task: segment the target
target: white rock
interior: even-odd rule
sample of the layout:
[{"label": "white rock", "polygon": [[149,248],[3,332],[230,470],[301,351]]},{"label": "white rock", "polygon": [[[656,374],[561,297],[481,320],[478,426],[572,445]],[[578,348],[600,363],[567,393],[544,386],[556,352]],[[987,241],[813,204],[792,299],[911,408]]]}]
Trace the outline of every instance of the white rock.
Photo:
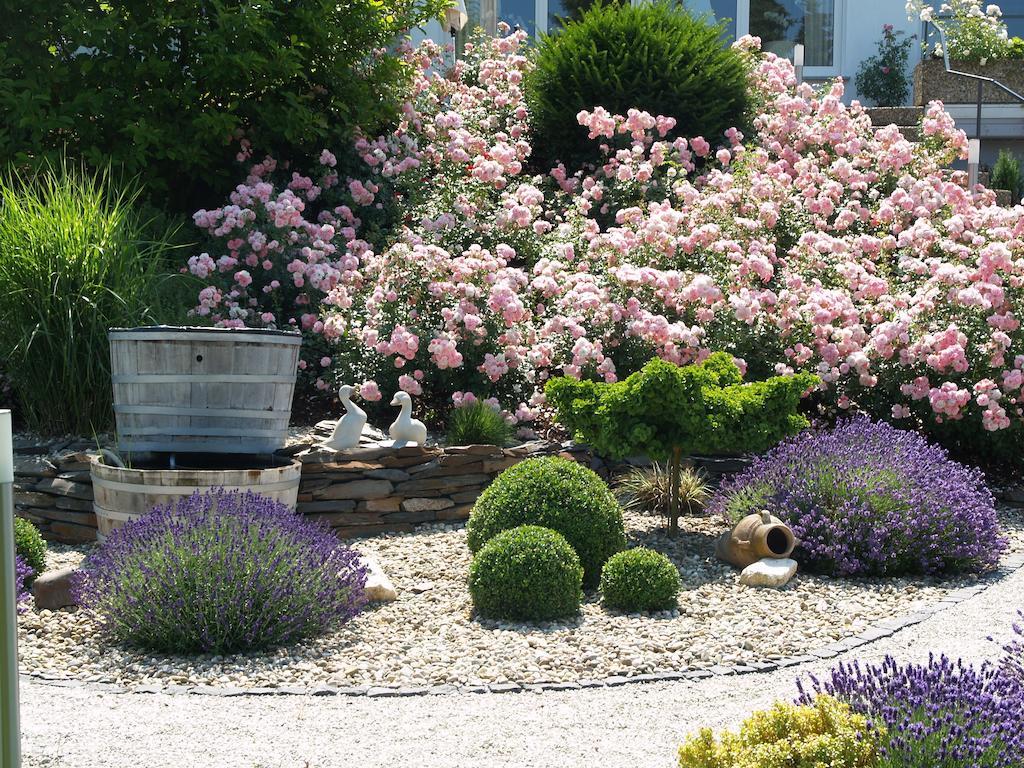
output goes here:
[{"label": "white rock", "polygon": [[794,576],[797,570],[797,564],[795,560],[788,558],[762,558],[762,559],[746,567],[740,575],[740,583],[747,586],[783,587]]},{"label": "white rock", "polygon": [[375,558],[367,555],[361,555],[360,560],[367,568],[367,579],[365,589],[366,598],[370,602],[394,602],[397,598],[397,592],[391,580],[385,573]]}]

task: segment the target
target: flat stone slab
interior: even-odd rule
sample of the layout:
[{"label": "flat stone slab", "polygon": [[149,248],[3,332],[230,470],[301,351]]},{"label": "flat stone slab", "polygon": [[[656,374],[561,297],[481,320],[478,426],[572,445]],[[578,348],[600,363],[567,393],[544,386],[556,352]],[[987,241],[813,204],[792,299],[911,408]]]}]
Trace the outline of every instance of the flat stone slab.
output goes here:
[{"label": "flat stone slab", "polygon": [[763,558],[744,569],[740,576],[740,583],[749,586],[778,588],[784,586],[795,574],[797,570],[797,562],[790,558]]}]

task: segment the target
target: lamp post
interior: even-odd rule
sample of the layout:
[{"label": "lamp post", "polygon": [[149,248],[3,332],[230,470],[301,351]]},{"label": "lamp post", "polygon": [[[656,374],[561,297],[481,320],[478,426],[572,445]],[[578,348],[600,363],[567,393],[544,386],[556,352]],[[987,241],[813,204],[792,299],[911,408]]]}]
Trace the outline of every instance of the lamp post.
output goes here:
[{"label": "lamp post", "polygon": [[969,140],[968,153],[968,189],[972,191],[978,182],[981,142],[980,138],[973,138]]},{"label": "lamp post", "polygon": [[444,13],[445,24],[451,37],[453,60],[453,66],[457,58],[456,39],[459,31],[464,28],[468,20],[468,15],[466,6],[464,0],[455,0],[454,4],[447,8]]},{"label": "lamp post", "polygon": [[5,768],[16,768],[20,763],[20,736],[18,710],[19,705],[16,602],[17,597],[13,516],[13,488],[14,478],[11,410],[0,410],[0,586],[0,688],[0,764]]},{"label": "lamp post", "polygon": [[793,52],[793,61],[797,86],[799,86],[803,81],[804,57],[804,45],[799,43],[794,45]]}]

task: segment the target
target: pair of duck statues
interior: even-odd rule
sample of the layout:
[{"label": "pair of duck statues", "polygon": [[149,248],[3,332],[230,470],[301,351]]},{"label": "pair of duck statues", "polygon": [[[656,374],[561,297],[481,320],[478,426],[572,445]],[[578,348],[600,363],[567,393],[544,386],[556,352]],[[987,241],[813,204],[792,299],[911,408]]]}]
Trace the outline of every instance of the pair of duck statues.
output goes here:
[{"label": "pair of duck statues", "polygon": [[[346,385],[339,388],[339,397],[346,411],[337,424],[331,436],[323,443],[324,447],[337,451],[349,450],[358,446],[364,428],[367,422],[367,414],[350,400],[356,388]],[[398,448],[411,444],[425,445],[427,437],[427,427],[420,421],[412,418],[412,403],[411,396],[402,390],[394,395],[390,405],[400,407],[399,417],[389,426],[389,435],[393,442],[393,447]]]}]

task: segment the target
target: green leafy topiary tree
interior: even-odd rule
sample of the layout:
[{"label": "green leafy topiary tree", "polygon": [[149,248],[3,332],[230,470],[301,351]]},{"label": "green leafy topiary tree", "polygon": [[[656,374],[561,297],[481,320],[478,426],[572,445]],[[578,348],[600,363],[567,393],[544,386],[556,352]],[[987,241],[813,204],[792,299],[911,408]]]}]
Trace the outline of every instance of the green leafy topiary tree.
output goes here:
[{"label": "green leafy topiary tree", "polygon": [[[683,451],[704,455],[760,452],[809,425],[806,419],[796,411],[801,396],[819,381],[814,375],[803,373],[744,384],[739,368],[727,353],[717,351],[701,363],[682,367],[660,359],[651,360],[642,370],[613,385],[564,377],[550,380],[545,389],[548,401],[557,408],[557,419],[573,433],[574,438],[591,446],[598,454],[615,458],[641,454],[670,462],[672,495],[669,521],[677,521],[679,506],[678,491]],[[676,526],[670,522],[670,535],[676,536]]]},{"label": "green leafy topiary tree", "polygon": [[714,144],[728,127],[742,123],[746,103],[747,69],[742,56],[725,44],[722,29],[694,17],[675,3],[661,1],[639,5],[596,2],[557,33],[544,38],[537,53],[536,67],[527,80],[527,97],[532,116],[534,158],[544,170],[561,161],[574,168],[599,159],[598,145],[587,138],[587,130],[577,123],[576,113],[599,106],[624,116],[631,107],[677,119],[674,135],[689,137],[701,135]]}]

